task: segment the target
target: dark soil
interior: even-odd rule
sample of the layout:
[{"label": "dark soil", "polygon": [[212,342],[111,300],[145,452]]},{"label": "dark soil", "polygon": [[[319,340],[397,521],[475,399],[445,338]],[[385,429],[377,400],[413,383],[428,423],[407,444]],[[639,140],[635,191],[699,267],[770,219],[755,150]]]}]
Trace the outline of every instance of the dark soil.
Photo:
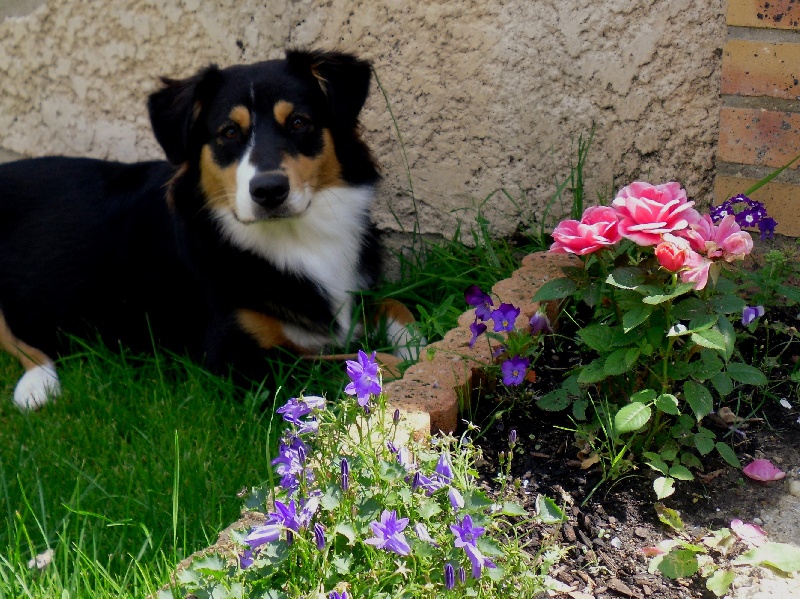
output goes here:
[{"label": "dark soil", "polygon": [[[537,408],[534,400],[548,390],[545,383],[532,383],[509,392],[501,387],[473,396],[473,422],[483,427],[476,441],[484,454],[478,465],[484,487],[495,497],[518,502],[533,511],[538,493],[554,499],[565,511],[569,520],[558,527],[521,523],[517,531],[536,548],[541,542],[555,541],[571,549],[551,575],[572,589],[572,597],[646,597],[670,599],[693,597],[714,597],[700,577],[676,581],[648,572],[648,560],[641,551],[670,537],[670,531],[659,522],[654,506],[657,500],[651,482],[659,475],[645,464],[635,467],[614,481],[604,481],[601,465],[584,463],[592,449],[577,442],[568,413],[548,413]],[[745,420],[736,425],[736,432],[714,414],[702,422],[731,444],[744,465],[756,457],[766,457],[785,469],[800,464],[800,401],[796,384],[788,380],[800,353],[794,308],[781,315],[777,325],[769,325],[770,349],[765,347],[765,328],[742,350],[776,354],[779,348],[785,348],[771,370],[768,398],[749,403],[739,396],[721,404]],[[781,483],[760,483],[747,479],[740,470],[731,467],[714,452],[703,464],[694,481],[676,483],[676,492],[662,501],[665,506],[678,510],[689,531],[698,539],[704,531],[726,527],[734,517],[750,523],[778,500],[783,492]],[[557,351],[546,351],[536,368],[540,381],[558,380],[567,366],[580,358],[561,342]],[[505,486],[498,474],[509,456],[509,432],[517,430],[517,441]],[[789,410],[778,403],[784,397],[793,405]]]}]

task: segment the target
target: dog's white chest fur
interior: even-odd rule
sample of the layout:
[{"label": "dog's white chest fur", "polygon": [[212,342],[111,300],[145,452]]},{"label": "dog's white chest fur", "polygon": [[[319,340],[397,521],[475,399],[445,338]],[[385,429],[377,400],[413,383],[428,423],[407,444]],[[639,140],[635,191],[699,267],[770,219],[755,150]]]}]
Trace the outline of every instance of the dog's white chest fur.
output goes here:
[{"label": "dog's white chest fur", "polygon": [[[298,274],[315,282],[323,293],[328,296],[339,327],[339,342],[343,343],[351,332],[352,292],[364,288],[366,284],[357,262],[374,192],[371,186],[355,188],[338,187],[325,189],[314,193],[308,210],[299,217],[264,221],[248,224],[240,223],[230,212],[220,211],[216,213],[223,235],[238,247],[249,251],[266,260],[283,271]],[[330,341],[329,337],[310,333],[297,327],[286,325],[283,329],[292,342],[308,349],[320,349]]]}]

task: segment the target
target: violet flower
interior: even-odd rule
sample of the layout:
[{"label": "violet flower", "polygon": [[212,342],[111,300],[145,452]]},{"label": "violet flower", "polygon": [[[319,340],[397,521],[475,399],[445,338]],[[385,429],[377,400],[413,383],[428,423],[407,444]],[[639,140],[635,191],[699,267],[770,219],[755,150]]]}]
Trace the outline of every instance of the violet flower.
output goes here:
[{"label": "violet flower", "polygon": [[408,555],[411,551],[405,536],[402,531],[406,528],[409,520],[405,518],[398,519],[395,509],[391,511],[385,510],[381,514],[380,521],[373,521],[370,525],[372,531],[375,536],[365,540],[365,543],[373,545],[380,549],[391,551],[402,556]]},{"label": "violet flower", "polygon": [[477,340],[487,329],[487,325],[477,321],[474,321],[470,326],[470,330],[472,334],[472,337],[469,343],[470,348],[474,347]]},{"label": "violet flower", "polygon": [[313,528],[314,532],[316,546],[319,551],[323,551],[326,544],[326,540],[323,527],[320,523],[316,523]]},{"label": "violet flower", "polygon": [[352,382],[346,386],[344,390],[347,395],[356,395],[359,406],[363,407],[367,407],[369,403],[371,395],[379,395],[382,390],[379,375],[379,368],[376,359],[376,352],[372,352],[372,356],[368,356],[363,350],[359,350],[357,361],[350,360],[346,361],[348,375]]},{"label": "violet flower", "polygon": [[467,304],[471,306],[475,307],[475,313],[478,319],[485,321],[490,319],[492,310],[493,302],[490,296],[484,292],[476,285],[470,285],[465,291],[464,297]]},{"label": "violet flower", "polygon": [[769,217],[765,217],[759,221],[758,226],[761,236],[760,235],[761,240],[770,239],[774,239],[774,234],[777,223],[773,218]]},{"label": "violet flower", "polygon": [[507,360],[501,364],[502,381],[507,386],[515,386],[521,384],[525,377],[530,361],[526,358],[517,355]]},{"label": "violet flower", "polygon": [[240,568],[245,569],[249,567],[253,564],[254,560],[253,555],[253,549],[248,548],[240,555],[238,560]]},{"label": "violet flower", "polygon": [[515,321],[521,310],[511,304],[501,303],[499,307],[491,313],[491,318],[494,323],[494,332],[510,331],[514,330]]},{"label": "violet flower", "polygon": [[340,473],[341,471],[341,487],[344,492],[347,492],[349,488],[349,463],[346,457],[341,460]]},{"label": "violet flower", "polygon": [[[281,478],[280,485],[290,493],[295,492],[300,486],[300,478],[305,470],[304,464],[308,450],[306,446],[298,436],[294,435],[287,439],[281,440],[279,447],[279,455],[271,462],[276,468],[276,472]],[[310,478],[313,474],[308,470],[305,477]]]},{"label": "violet flower", "polygon": [[347,591],[343,591],[340,593],[336,591],[330,591],[328,599],[349,599],[349,595],[348,595]]},{"label": "violet flower", "polygon": [[244,539],[245,544],[247,544],[251,550],[250,557],[252,556],[252,550],[264,544],[277,541],[280,537],[283,527],[279,524],[272,522],[268,522],[267,524],[253,528]]},{"label": "violet flower", "polygon": [[445,483],[449,483],[453,478],[453,473],[449,454],[446,452],[442,452],[439,457],[437,464],[434,470],[434,479],[437,479]]},{"label": "violet flower", "polygon": [[423,523],[418,523],[414,525],[414,529],[418,538],[418,539],[431,545],[437,547],[439,546],[430,535],[426,527]]},{"label": "violet flower", "polygon": [[745,306],[742,313],[742,317],[741,322],[744,327],[752,323],[765,314],[765,310],[763,306]]},{"label": "violet flower", "polygon": [[448,498],[453,509],[456,511],[463,508],[465,504],[464,499],[460,492],[456,488],[450,487],[448,491]]}]

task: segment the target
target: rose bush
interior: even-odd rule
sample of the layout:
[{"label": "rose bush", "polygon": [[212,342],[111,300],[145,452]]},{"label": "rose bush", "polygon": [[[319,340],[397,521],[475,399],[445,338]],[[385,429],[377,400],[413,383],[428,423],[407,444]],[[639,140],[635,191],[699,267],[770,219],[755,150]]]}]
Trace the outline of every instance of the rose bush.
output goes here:
[{"label": "rose bush", "polygon": [[[627,455],[635,454],[661,474],[653,486],[660,498],[671,494],[675,480],[693,478],[689,468],[700,465],[697,456],[716,450],[729,463],[740,466],[731,447],[715,440],[713,432],[702,426],[702,419],[714,410],[714,400],[729,395],[738,384],[766,384],[764,373],[736,358],[736,322],[747,307],[731,279],[719,275],[752,252],[753,240],[743,226],[759,227],[763,237],[770,236],[776,225],[761,205],[740,195],[728,201],[726,208],[701,215],[678,182],[652,185],[637,181],[621,189],[609,207],[589,208],[579,221],[564,221],[554,229],[551,252],[580,255],[584,268],[567,269],[567,277],[547,282],[534,297],[534,301],[572,299],[565,309],[572,310],[571,318],[583,326],[576,332],[585,356],[559,389],[542,396],[537,403],[544,409],[557,410],[572,406],[574,418],[585,423],[578,430],[590,443],[605,435],[605,448],[615,466],[606,475],[615,477],[626,471]],[[736,212],[736,204],[745,204],[745,211]],[[596,409],[589,414],[590,400]]]}]

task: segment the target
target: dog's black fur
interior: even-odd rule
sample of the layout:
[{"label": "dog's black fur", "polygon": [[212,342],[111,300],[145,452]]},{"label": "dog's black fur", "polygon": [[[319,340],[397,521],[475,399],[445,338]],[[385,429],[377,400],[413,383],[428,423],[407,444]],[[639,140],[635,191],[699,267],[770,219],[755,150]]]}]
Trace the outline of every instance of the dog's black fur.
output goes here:
[{"label": "dog's black fur", "polygon": [[344,340],[349,333],[351,303],[343,298],[338,268],[349,281],[347,294],[373,286],[379,269],[376,232],[369,215],[371,192],[379,177],[369,151],[359,136],[358,116],[368,94],[371,65],[344,53],[288,52],[286,59],[220,69],[211,66],[184,80],[163,79],[163,87],[149,97],[148,107],[155,135],[169,162],[120,163],[81,158],[50,157],[0,164],[0,340],[30,371],[62,350],[60,330],[87,337],[98,331],[107,344],[149,349],[153,339],[169,349],[190,354],[214,370],[223,371],[231,364],[249,375],[257,374],[265,349],[283,345],[302,352],[319,352],[325,339]]}]

